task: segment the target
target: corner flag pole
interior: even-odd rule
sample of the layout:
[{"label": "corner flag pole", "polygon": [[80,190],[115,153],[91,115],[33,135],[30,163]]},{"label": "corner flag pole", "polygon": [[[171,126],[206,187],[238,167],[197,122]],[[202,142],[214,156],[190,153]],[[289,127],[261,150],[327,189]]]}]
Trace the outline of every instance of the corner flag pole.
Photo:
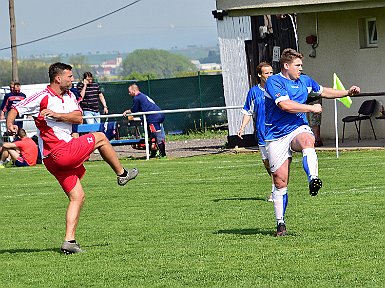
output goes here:
[{"label": "corner flag pole", "polygon": [[336,157],[339,158],[339,147],[338,138],[339,140],[338,131],[338,116],[337,101],[338,100],[334,99],[335,113],[335,139],[336,153]]},{"label": "corner flag pole", "polygon": [[[342,103],[348,108],[350,108],[352,101],[350,97],[348,96],[347,95],[346,97],[335,99],[334,105],[335,103],[335,124],[336,144],[336,157],[339,158],[338,141],[338,117],[337,100]],[[344,86],[341,82],[335,72],[333,75],[333,88],[339,90],[345,90]]]}]

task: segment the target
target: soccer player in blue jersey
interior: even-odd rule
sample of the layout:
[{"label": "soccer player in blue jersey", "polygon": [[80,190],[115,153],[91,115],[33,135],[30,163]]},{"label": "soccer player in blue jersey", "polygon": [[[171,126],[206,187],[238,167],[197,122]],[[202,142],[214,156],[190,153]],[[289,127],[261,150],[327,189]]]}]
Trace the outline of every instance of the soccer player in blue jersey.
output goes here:
[{"label": "soccer player in blue jersey", "polygon": [[310,195],[316,196],[319,190],[322,186],[322,182],[318,177],[318,161],[314,146],[315,140],[314,135],[309,126],[306,117],[306,112],[321,113],[322,109],[320,104],[309,105],[305,104],[308,96],[319,96],[325,98],[338,98],[359,93],[361,88],[354,86],[350,87],[349,90],[338,90],[321,86],[311,78],[305,75],[301,75],[302,69],[302,61],[303,55],[295,50],[288,48],[283,51],[280,61],[281,67],[281,73],[272,76],[267,80],[265,88],[268,93],[265,97],[266,121],[266,133],[265,137],[270,167],[273,177],[275,188],[273,194],[274,209],[277,222],[277,236],[284,236],[286,233],[286,226],[284,217],[288,201],[288,191],[289,171],[292,155],[292,151],[298,152],[302,152],[303,156],[302,164],[308,178]]},{"label": "soccer player in blue jersey", "polygon": [[[237,133],[238,137],[242,138],[243,133],[246,126],[250,121],[253,115],[255,115],[255,126],[256,134],[258,142],[259,149],[263,163],[269,175],[271,175],[265,144],[265,91],[264,87],[266,82],[269,77],[273,75],[273,68],[269,63],[265,62],[261,62],[256,68],[258,77],[259,84],[251,88],[248,93],[245,102],[244,106],[241,112],[243,113],[243,118],[242,123]],[[272,201],[272,193],[269,196],[269,201]],[[272,184],[272,192],[274,191],[274,184]]]}]

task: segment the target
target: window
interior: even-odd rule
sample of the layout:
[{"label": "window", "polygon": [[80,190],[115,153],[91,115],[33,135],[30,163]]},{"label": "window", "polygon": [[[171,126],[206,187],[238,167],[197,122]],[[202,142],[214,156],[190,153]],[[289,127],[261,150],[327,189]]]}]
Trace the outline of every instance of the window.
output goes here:
[{"label": "window", "polygon": [[376,18],[365,18],[359,20],[360,41],[360,48],[364,49],[365,48],[374,48],[378,47],[377,29],[376,22]]},{"label": "window", "polygon": [[376,18],[368,18],[370,19],[366,19],[366,23],[367,39],[367,46],[370,47],[377,47],[377,31],[376,22]]}]

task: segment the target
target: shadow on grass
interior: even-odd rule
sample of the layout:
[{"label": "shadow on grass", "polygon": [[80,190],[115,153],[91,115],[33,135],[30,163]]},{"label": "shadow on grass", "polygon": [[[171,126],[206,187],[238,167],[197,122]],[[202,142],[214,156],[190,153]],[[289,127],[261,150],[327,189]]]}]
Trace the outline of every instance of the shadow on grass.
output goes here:
[{"label": "shadow on grass", "polygon": [[[0,254],[5,254],[10,253],[8,254],[26,253],[30,253],[49,252],[56,252],[62,254],[63,254],[60,249],[60,247],[56,247],[54,248],[34,249],[33,248],[29,249],[26,248],[22,249],[8,249],[0,250]],[[93,247],[98,247],[107,246],[110,244],[106,243],[101,243],[103,244],[84,245],[84,247],[82,244],[82,248]]]},{"label": "shadow on grass", "polygon": [[266,197],[235,197],[231,198],[223,198],[215,199],[211,200],[214,202],[225,201],[262,201],[267,202],[267,201]]},{"label": "shadow on grass", "polygon": [[216,232],[213,233],[216,234],[227,234],[246,235],[256,235],[258,234],[268,236],[274,236],[276,235],[276,231],[272,230],[264,230],[256,228],[251,228],[249,229],[235,229],[219,230]]},{"label": "shadow on grass", "polygon": [[0,250],[0,254],[5,254],[10,253],[8,254],[26,253],[31,253],[44,252],[48,251],[50,252],[54,252],[61,253],[60,248],[56,247],[54,248],[36,249],[12,249]]}]

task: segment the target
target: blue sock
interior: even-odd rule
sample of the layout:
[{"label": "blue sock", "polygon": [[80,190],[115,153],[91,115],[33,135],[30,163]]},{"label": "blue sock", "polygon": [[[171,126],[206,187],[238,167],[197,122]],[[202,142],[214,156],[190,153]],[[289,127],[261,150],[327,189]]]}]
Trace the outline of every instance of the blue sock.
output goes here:
[{"label": "blue sock", "polygon": [[318,178],[318,160],[317,155],[314,148],[307,148],[302,150],[303,156],[302,162],[303,164],[303,169],[307,175],[309,183],[312,178]]}]

